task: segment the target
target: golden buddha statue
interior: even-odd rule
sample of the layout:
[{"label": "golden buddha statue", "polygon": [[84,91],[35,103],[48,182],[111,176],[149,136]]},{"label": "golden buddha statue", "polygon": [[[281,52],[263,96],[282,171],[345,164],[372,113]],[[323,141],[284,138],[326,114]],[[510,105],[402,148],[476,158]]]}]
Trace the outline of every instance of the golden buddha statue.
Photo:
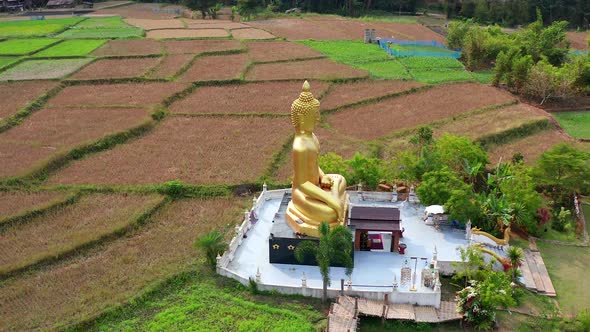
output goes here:
[{"label": "golden buddha statue", "polygon": [[320,223],[327,222],[332,227],[343,223],[348,203],[348,196],[346,192],[346,181],[343,176],[336,174],[324,174],[318,164],[318,160],[320,147],[319,142],[313,131],[320,118],[319,108],[320,104],[318,100],[314,98],[311,92],[309,83],[305,81],[302,91],[298,99],[293,102],[291,109],[291,120],[296,132],[293,143],[292,155],[294,170],[292,189],[292,197],[285,216],[289,224],[296,232],[311,236],[319,236],[318,230]]}]

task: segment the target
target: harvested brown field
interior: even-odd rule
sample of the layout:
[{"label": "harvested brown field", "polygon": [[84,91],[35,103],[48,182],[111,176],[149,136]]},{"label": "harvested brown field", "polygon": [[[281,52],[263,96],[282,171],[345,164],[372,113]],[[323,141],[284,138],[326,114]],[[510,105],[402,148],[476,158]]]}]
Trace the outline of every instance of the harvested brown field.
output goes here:
[{"label": "harvested brown field", "polygon": [[168,78],[173,76],[183,68],[190,64],[195,55],[189,54],[171,54],[164,57],[160,63],[149,75],[149,77],[154,78]]},{"label": "harvested brown field", "polygon": [[165,29],[163,30],[152,30],[147,32],[146,35],[147,38],[165,39],[167,38],[171,39],[178,38],[217,38],[228,37],[229,33],[223,29]]},{"label": "harvested brown field", "polygon": [[246,74],[246,79],[251,81],[260,80],[306,79],[335,79],[368,77],[369,73],[365,71],[334,62],[328,59],[313,59],[311,60],[297,61],[281,63],[267,63],[254,65],[252,69]]},{"label": "harvested brown field", "polygon": [[0,121],[4,118],[14,115],[19,110],[23,108],[28,104],[58,85],[58,82],[46,81],[31,81],[29,82],[13,82],[0,84],[0,100],[2,101],[0,104]]},{"label": "harvested brown field", "polygon": [[132,18],[128,18],[124,20],[124,21],[131,25],[141,28],[145,30],[165,29],[176,28],[183,28],[185,27],[182,21],[178,19],[146,19]]},{"label": "harvested brown field", "polygon": [[162,46],[159,41],[148,39],[132,39],[130,40],[112,40],[107,43],[93,52],[93,55],[100,56],[128,56],[149,55],[162,54]]},{"label": "harvested brown field", "polygon": [[2,160],[2,166],[0,169],[0,178],[9,177],[25,174],[27,169],[30,169],[42,161],[47,159],[56,153],[55,148],[42,146],[25,142],[11,142],[0,139],[0,160]]},{"label": "harvested brown field", "polygon": [[550,115],[540,109],[524,104],[518,104],[496,110],[492,110],[462,118],[456,120],[433,128],[434,135],[438,137],[444,133],[449,133],[462,136],[466,136],[473,140],[489,135],[495,134],[524,125],[533,121],[545,119]]},{"label": "harvested brown field", "polygon": [[332,18],[324,16],[310,16],[303,18],[284,18],[251,22],[248,25],[268,31],[276,36],[292,40],[313,39],[317,40],[340,39],[362,39],[364,34],[364,29],[376,29],[377,36],[390,38],[393,37],[400,39],[413,40],[435,40],[444,44],[446,38],[417,23],[373,22],[342,18]]},{"label": "harvested brown field", "polygon": [[[257,83],[217,86],[205,86],[197,88],[192,94],[173,104],[169,108],[172,113],[213,113],[220,114],[237,113],[244,114],[261,113],[289,115],[291,104],[297,97],[301,89],[302,82],[263,82]],[[312,90],[315,95],[322,95],[327,89],[329,84],[322,82],[311,82]],[[283,121],[290,122],[286,117]]]},{"label": "harvested brown field", "polygon": [[251,59],[255,62],[264,62],[279,61],[309,58],[318,57],[322,56],[322,53],[311,49],[301,44],[291,42],[279,41],[274,42],[249,42],[247,45]]},{"label": "harvested brown field", "polygon": [[589,50],[588,39],[590,38],[590,34],[587,32],[567,32],[566,34],[569,41],[570,41],[572,49],[585,50]]},{"label": "harvested brown field", "polygon": [[0,155],[4,165],[0,170],[0,177],[6,177],[20,175],[53,155],[64,153],[73,147],[84,143],[93,141],[109,134],[129,129],[152,119],[147,111],[139,108],[111,109],[104,108],[100,109],[87,108],[73,109],[45,109],[31,115],[20,125],[0,134]]},{"label": "harvested brown field", "polygon": [[509,161],[515,153],[519,152],[523,154],[525,163],[532,165],[541,154],[555,145],[561,142],[573,142],[574,140],[560,130],[556,129],[545,131],[543,131],[508,144],[497,146],[488,151],[490,158],[490,162],[493,164],[501,160],[505,161]]},{"label": "harvested brown field", "polygon": [[230,30],[234,29],[249,28],[249,26],[244,24],[235,22],[227,21],[219,21],[215,22],[207,21],[209,23],[203,23],[203,20],[195,22],[187,20],[188,28],[193,29],[217,28],[222,29]]},{"label": "harvested brown field", "polygon": [[216,52],[236,50],[242,49],[242,46],[240,42],[236,40],[164,40],[162,42],[168,54],[182,54],[187,53],[192,54],[210,52]]},{"label": "harvested brown field", "polygon": [[328,94],[321,99],[321,106],[322,110],[332,109],[359,102],[366,100],[399,93],[423,86],[421,83],[410,81],[373,80],[333,85]]},{"label": "harvested brown field", "polygon": [[[467,137],[473,140],[477,140],[485,137],[491,135],[499,134],[508,130],[517,128],[523,125],[547,118],[549,114],[542,110],[526,104],[518,104],[499,109],[489,110],[472,114],[463,114],[455,118],[442,119],[442,123],[429,124],[432,128],[435,137],[439,137],[446,133]],[[402,136],[391,137],[384,141],[383,157],[386,159],[394,157],[400,151],[404,151],[411,147],[409,142],[413,133],[408,133]]]},{"label": "harvested brown field", "polygon": [[125,194],[116,194],[106,195],[96,194],[82,197],[79,201],[62,209],[44,214],[31,220],[27,223],[10,228],[0,235],[0,275],[8,273],[66,253],[89,242],[96,241],[105,236],[124,229],[135,222],[140,213],[162,202],[163,196],[133,196]]},{"label": "harvested brown field", "polygon": [[53,201],[61,199],[65,197],[65,194],[61,192],[45,192],[47,191],[39,192],[6,192],[0,191],[0,220],[4,219],[10,216],[19,214],[24,212],[30,210],[44,206]]},{"label": "harvested brown field", "polygon": [[328,122],[339,131],[360,139],[370,140],[383,136],[396,130],[414,127],[464,112],[492,105],[505,103],[515,100],[510,94],[504,91],[488,86],[472,83],[465,84],[450,84],[438,86],[426,91],[385,100],[373,104],[347,109],[332,115],[328,115]]},{"label": "harvested brown field", "polygon": [[279,150],[291,133],[291,124],[286,119],[258,118],[238,118],[175,117],[167,119],[153,131],[139,139],[113,149],[73,163],[48,181],[52,184],[140,184],[158,183],[178,179],[184,182],[198,184],[221,183],[241,183],[254,180],[261,176],[269,165],[273,154]]},{"label": "harvested brown field", "polygon": [[377,29],[377,36],[392,37],[400,39],[419,40],[434,40],[440,43],[446,43],[445,37],[435,32],[420,24],[416,23],[380,22],[372,22],[373,26]]},{"label": "harvested brown field", "polygon": [[[248,22],[251,26],[271,32],[275,36],[284,38],[290,40],[312,39],[316,40],[339,39],[349,39],[350,37],[345,33],[341,31],[325,28],[323,28],[316,23],[306,19],[298,18],[284,18],[279,19],[274,19]],[[362,35],[357,37],[358,38],[362,38]]]},{"label": "harvested brown field", "polygon": [[230,54],[232,55],[210,56],[199,57],[186,72],[180,77],[180,81],[185,82],[220,80],[227,80],[238,79],[247,66],[248,60],[247,54]]},{"label": "harvested brown field", "polygon": [[165,83],[157,82],[155,83],[131,83],[115,84],[93,85],[84,85],[68,86],[48,102],[48,107],[52,108],[84,106],[147,106],[160,103],[166,98],[186,88],[186,84],[167,82]]},{"label": "harvested brown field", "polygon": [[[148,19],[174,19],[177,15],[173,13],[158,12],[162,4],[156,3],[139,3],[130,5],[113,8],[97,10],[92,14],[101,15],[115,15],[122,16],[127,18]],[[167,6],[166,10],[167,9],[171,9],[175,6]],[[179,5],[175,7],[180,8]]]},{"label": "harvested brown field", "polygon": [[62,78],[74,72],[91,61],[93,59],[86,58],[84,59],[62,59],[40,60],[30,60],[24,61],[5,71],[0,74],[0,81],[19,80],[48,79],[57,79]]},{"label": "harvested brown field", "polygon": [[268,32],[260,29],[250,28],[243,28],[245,29],[240,29],[232,30],[231,32],[233,37],[236,39],[242,40],[247,39],[273,39],[277,37]]},{"label": "harvested brown field", "polygon": [[126,78],[141,77],[152,68],[159,64],[160,58],[131,58],[129,59],[100,59],[82,69],[82,70],[71,76],[71,79],[84,80],[106,79],[119,78]]},{"label": "harvested brown field", "polygon": [[133,236],[119,239],[103,249],[85,257],[81,257],[67,264],[60,264],[34,274],[5,282],[0,290],[0,310],[3,318],[0,322],[0,330],[17,330],[54,329],[83,320],[128,301],[155,284],[176,274],[187,270],[203,256],[194,250],[192,244],[197,237],[215,229],[227,229],[228,225],[233,225],[243,212],[239,203],[234,200],[224,199],[215,200],[179,200],[157,212],[142,229]]}]

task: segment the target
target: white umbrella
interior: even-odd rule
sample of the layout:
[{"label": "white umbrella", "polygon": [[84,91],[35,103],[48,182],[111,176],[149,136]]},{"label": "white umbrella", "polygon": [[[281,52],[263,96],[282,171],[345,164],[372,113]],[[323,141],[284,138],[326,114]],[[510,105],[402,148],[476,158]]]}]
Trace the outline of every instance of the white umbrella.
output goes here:
[{"label": "white umbrella", "polygon": [[444,207],[440,205],[432,205],[425,208],[425,213],[426,215],[433,214],[443,214],[444,212]]}]

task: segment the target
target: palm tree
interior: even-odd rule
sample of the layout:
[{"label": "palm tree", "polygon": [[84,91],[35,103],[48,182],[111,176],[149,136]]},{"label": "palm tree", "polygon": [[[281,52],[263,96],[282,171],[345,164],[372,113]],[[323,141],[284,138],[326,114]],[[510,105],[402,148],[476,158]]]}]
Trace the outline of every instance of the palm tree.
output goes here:
[{"label": "palm tree", "polygon": [[225,250],[227,246],[223,239],[223,235],[218,231],[212,231],[197,239],[194,244],[196,248],[204,251],[205,252],[207,264],[213,269],[215,269],[216,263],[216,258],[218,254],[222,254]]},{"label": "palm tree", "polygon": [[511,273],[512,281],[514,282],[519,274],[519,267],[523,259],[524,254],[522,249],[518,247],[512,246],[508,248],[507,255],[511,265]]},{"label": "palm tree", "polygon": [[352,235],[346,227],[340,225],[335,227],[331,231],[328,223],[324,222],[320,224],[319,230],[320,234],[319,243],[310,241],[304,241],[299,244],[295,250],[295,258],[302,263],[307,255],[314,255],[322,276],[323,288],[322,301],[326,302],[327,294],[327,288],[330,282],[329,273],[331,263],[342,264],[346,269],[346,275],[349,276],[352,272],[353,261],[351,257],[352,247]]}]

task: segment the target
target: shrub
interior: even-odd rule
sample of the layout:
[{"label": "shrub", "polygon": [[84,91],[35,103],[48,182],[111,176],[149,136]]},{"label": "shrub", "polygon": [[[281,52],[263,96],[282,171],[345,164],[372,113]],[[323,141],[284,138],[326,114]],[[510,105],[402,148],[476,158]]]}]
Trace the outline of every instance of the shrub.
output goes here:
[{"label": "shrub", "polygon": [[204,251],[206,257],[206,261],[209,266],[214,270],[216,266],[216,261],[217,255],[222,254],[225,250],[227,246],[224,242],[223,235],[218,231],[213,231],[204,235],[197,239],[194,245],[198,249]]}]

